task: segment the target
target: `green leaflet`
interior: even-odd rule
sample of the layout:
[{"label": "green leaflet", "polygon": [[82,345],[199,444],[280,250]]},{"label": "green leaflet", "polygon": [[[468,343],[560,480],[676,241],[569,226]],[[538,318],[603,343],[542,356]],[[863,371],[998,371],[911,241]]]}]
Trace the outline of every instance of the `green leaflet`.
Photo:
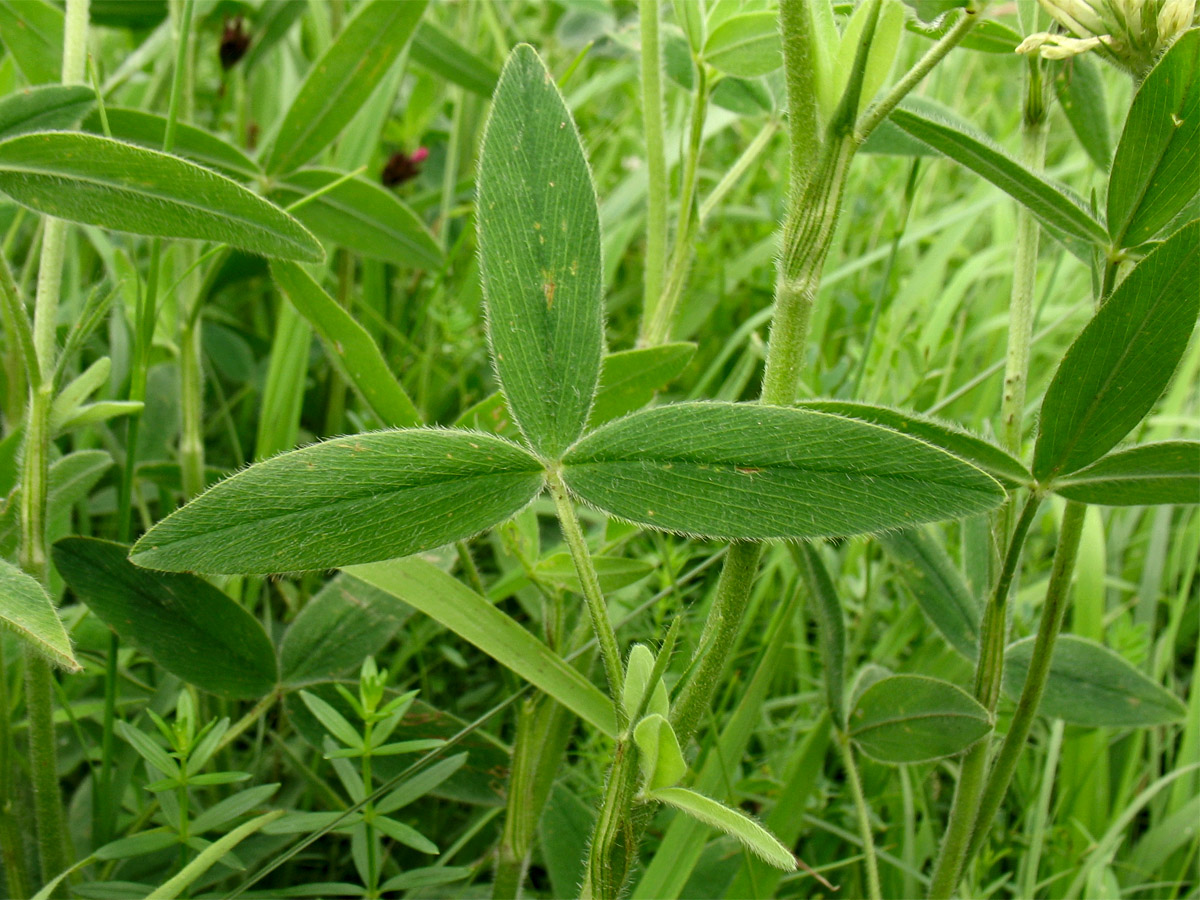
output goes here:
[{"label": "green leaflet", "polygon": [[320,335],[328,353],[384,425],[395,427],[418,426],[421,421],[419,413],[401,384],[395,378],[371,336],[346,310],[330,297],[310,275],[295,263],[276,261],[271,264],[272,278],[296,308],[314,327]]},{"label": "green leaflet", "polygon": [[[390,262],[404,269],[415,268],[439,269],[443,263],[441,250],[436,240],[420,218],[390,191],[359,176],[341,182],[316,198],[297,207],[292,214],[316,235],[364,256]],[[287,176],[271,193],[282,204],[289,204],[344,177],[344,173],[328,169],[304,169]]]},{"label": "green leaflet", "polygon": [[541,464],[522,448],[498,438],[473,432],[432,429],[378,431],[332,440],[270,458],[221,482],[156,525],[134,546],[131,558],[137,565],[164,570],[230,574],[259,574],[331,568],[400,557],[474,535],[512,516],[542,490],[544,476]]},{"label": "green leaflet", "polygon": [[634,728],[634,739],[638,749],[638,761],[642,777],[644,790],[649,791],[672,787],[682,780],[687,772],[687,765],[684,759],[676,736],[670,724],[663,715],[655,713],[645,716]]},{"label": "green leaflet", "polygon": [[795,858],[781,843],[762,826],[740,811],[732,809],[708,797],[684,788],[666,787],[646,793],[648,798],[673,807],[702,822],[735,838],[749,850],[770,864],[786,871],[794,871],[796,867]]},{"label": "green leaflet", "polygon": [[323,250],[311,234],[287,214],[230,179],[173,156],[94,135],[66,132],[43,132],[19,136],[0,143],[0,188],[16,201],[39,212],[72,221],[138,234],[214,241],[263,255],[315,262],[323,260]]},{"label": "green leaflet", "polygon": [[[1039,711],[1043,715],[1086,727],[1147,727],[1177,722],[1185,717],[1187,710],[1182,701],[1111,650],[1097,643],[1075,635],[1066,634],[1059,636],[1054,648],[1049,676]],[[1035,638],[1031,636],[1011,644],[1005,651],[1004,682],[1009,693],[1016,697],[1022,688],[1029,669]]]},{"label": "green leaflet", "polygon": [[289,686],[313,683],[338,677],[381,649],[412,614],[412,608],[388,594],[343,573],[327,583],[304,607],[285,632],[279,647],[281,682]]},{"label": "green leaflet", "polygon": [[[239,180],[251,180],[261,174],[257,164],[236,147],[211,133],[185,123],[177,121],[172,154]],[[106,106],[105,113],[112,138],[157,151],[163,147],[167,121],[165,117],[140,110]],[[81,123],[82,130],[99,135],[105,134],[99,111],[94,109]]]},{"label": "green leaflet", "polygon": [[519,624],[488,601],[433,565],[416,557],[353,567],[345,570],[354,577],[390,594],[421,611],[555,699],[583,719],[610,736],[615,735],[612,705],[608,698],[588,680]]},{"label": "green leaflet", "polygon": [[1112,161],[1112,146],[1108,123],[1108,111],[1104,82],[1097,63],[1085,53],[1060,61],[1052,67],[1053,81],[1057,99],[1080,143],[1094,163],[1103,171],[1107,171]]},{"label": "green leaflet", "polygon": [[61,81],[64,17],[62,10],[43,0],[0,0],[0,39],[28,81],[35,85]]},{"label": "green leaflet", "polygon": [[909,529],[877,535],[876,539],[885,550],[924,613],[953,648],[972,661],[977,657],[981,611],[962,575],[938,540],[926,529]]},{"label": "green leaflet", "polygon": [[67,129],[73,127],[95,102],[95,94],[92,89],[81,85],[47,85],[27,89],[11,94],[0,101],[0,139],[36,131]]},{"label": "green leaflet", "polygon": [[413,61],[454,83],[486,98],[490,98],[499,76],[493,67],[460,43],[457,39],[431,22],[423,21],[417,27],[412,40],[410,56]]},{"label": "green leaflet", "polygon": [[704,45],[703,60],[725,74],[745,78],[750,78],[765,75],[779,68],[783,64],[778,19],[776,13],[763,11],[737,14],[721,22],[708,37]]},{"label": "green leaflet", "polygon": [[1041,483],[1078,470],[1099,459],[1143,419],[1165,389],[1184,352],[1200,310],[1200,292],[1195,289],[1200,275],[1200,220],[1187,225],[1143,259],[1125,279],[1069,348],[1044,396],[1032,472]]},{"label": "green leaflet", "polygon": [[961,126],[919,109],[910,102],[893,111],[889,119],[905,131],[983,177],[1024,205],[1040,220],[1054,232],[1062,232],[1088,244],[1106,246],[1109,237],[1103,226],[1067,191],[1029,170],[1013,159],[986,137],[968,132],[965,125]]},{"label": "green leaflet", "polygon": [[607,512],[648,527],[723,539],[812,538],[873,532],[966,515],[992,508],[1003,499],[1003,490],[989,475],[932,446],[871,424],[807,410],[751,404],[704,402],[676,404],[643,411],[612,422],[585,437],[565,455],[563,476],[569,488],[583,500]]},{"label": "green leaflet", "polygon": [[1150,239],[1183,209],[1200,188],[1200,30],[1193,29],[1183,34],[1159,61],[1142,84],[1130,108],[1112,166],[1107,199],[1108,226],[1114,247],[1132,247]]},{"label": "green leaflet", "polygon": [[361,6],[322,57],[314,62],[282,121],[263,167],[271,175],[292,171],[310,160],[336,137],[365,102],[407,44],[427,5],[426,0],[395,2],[391,0],[374,0]]},{"label": "green leaflet", "polygon": [[1115,506],[1200,503],[1200,442],[1179,440],[1149,443],[1107,455],[1096,462],[1055,483],[1055,492],[1069,499],[1089,504]]},{"label": "green leaflet", "polygon": [[863,692],[850,716],[850,736],[867,755],[881,762],[898,764],[922,762],[954,755],[965,750],[993,729],[987,709],[967,693],[949,682],[917,675],[896,675],[877,681]]},{"label": "green leaflet", "polygon": [[478,206],[480,256],[492,354],[511,414],[535,450],[555,458],[582,433],[596,390],[603,348],[600,232],[595,192],[576,127],[552,77],[531,47],[521,44],[510,54],[496,90],[481,153]]},{"label": "green leaflet", "polygon": [[72,537],[56,542],[52,550],[55,565],[75,594],[102,620],[124,640],[138,648],[166,670],[206,691],[229,698],[266,696],[276,686],[277,672],[274,648],[259,622],[247,611],[216,588],[195,575],[159,573],[138,568],[127,560],[128,548],[122,544],[90,538]]},{"label": "green leaflet", "polygon": [[38,581],[7,561],[0,559],[0,625],[14,632],[39,653],[55,664],[73,671],[82,670],[73,655],[69,638],[46,591]]},{"label": "green leaflet", "polygon": [[958,426],[913,412],[851,401],[829,400],[808,400],[796,404],[801,407],[867,421],[920,439],[943,449],[978,467],[1008,487],[1027,485],[1031,480],[1031,475],[1021,461],[994,444]]}]

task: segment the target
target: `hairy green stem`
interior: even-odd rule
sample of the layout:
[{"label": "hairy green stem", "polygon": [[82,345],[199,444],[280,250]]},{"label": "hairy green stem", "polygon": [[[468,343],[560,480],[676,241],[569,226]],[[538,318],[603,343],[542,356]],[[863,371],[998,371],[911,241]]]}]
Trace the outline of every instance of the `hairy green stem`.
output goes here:
[{"label": "hairy green stem", "polygon": [[[637,773],[636,748],[627,736],[618,739],[613,764],[609,772],[588,855],[580,900],[612,900],[618,896],[629,866],[625,865],[620,872],[614,871],[613,861],[620,839],[632,840],[631,810]],[[626,845],[627,861],[633,847]]]},{"label": "hairy green stem", "polygon": [[868,809],[849,736],[844,732],[839,731],[836,739],[842,758],[847,782],[850,787],[855,806],[857,819],[864,850],[864,864],[866,869],[868,896],[869,900],[881,900],[882,896],[873,833],[871,827]]},{"label": "hairy green stem", "polygon": [[662,342],[662,338],[654,340],[654,324],[661,303],[666,273],[667,251],[667,208],[669,196],[668,176],[665,153],[661,50],[659,36],[660,0],[639,0],[639,15],[641,54],[642,121],[645,135],[648,179],[646,248],[645,252],[641,343],[649,345]]},{"label": "hairy green stem", "polygon": [[[1039,238],[1039,227],[1036,219],[1026,206],[1021,205],[1018,212],[1013,280],[1011,294],[1007,353],[1001,415],[1003,444],[1016,455],[1020,456],[1032,332]],[[1023,163],[1034,172],[1040,170],[1044,162],[1048,131],[1046,123],[1047,112],[1040,71],[1035,64],[1029,66],[1021,132]]]},{"label": "hairy green stem", "polygon": [[981,801],[966,858],[967,863],[978,849],[981,840],[1004,798],[1036,717],[1048,678],[1055,644],[1061,628],[1066,608],[1066,602],[1080,543],[1086,510],[1085,505],[1068,500],[1062,520],[1059,537],[1028,673],[1011,724],[991,769]]},{"label": "hairy green stem", "polygon": [[905,74],[889,91],[886,95],[867,109],[860,118],[855,127],[856,142],[861,143],[885,120],[895,108],[954,47],[960,43],[981,18],[979,10],[985,2],[977,4],[969,2],[955,23]]},{"label": "hairy green stem", "polygon": [[17,805],[13,790],[13,756],[14,744],[11,719],[7,713],[12,707],[9,697],[7,670],[2,640],[0,643],[0,713],[0,761],[0,859],[4,860],[5,882],[9,897],[24,898],[28,895],[28,870],[17,812]]},{"label": "hairy green stem", "polygon": [[[1009,542],[1003,565],[983,616],[980,631],[980,646],[975,678],[974,693],[977,700],[990,712],[994,712],[1002,683],[1008,599],[1026,537],[1042,498],[1035,492],[1028,497]],[[986,779],[991,741],[986,737],[968,750],[962,763],[950,815],[931,880],[929,898],[949,898],[960,880],[976,820]]]},{"label": "hairy green stem", "polygon": [[68,842],[57,772],[57,758],[53,717],[53,675],[49,662],[34,649],[26,648],[26,702],[30,728],[29,741],[29,762],[32,779],[41,878],[46,882],[69,866]]},{"label": "hairy green stem", "polygon": [[590,553],[572,502],[560,475],[553,471],[548,477],[548,485],[555,504],[562,532],[571,554],[581,585],[599,647],[613,705],[617,731],[621,732],[627,725],[624,709],[621,701],[624,678],[620,650]]}]

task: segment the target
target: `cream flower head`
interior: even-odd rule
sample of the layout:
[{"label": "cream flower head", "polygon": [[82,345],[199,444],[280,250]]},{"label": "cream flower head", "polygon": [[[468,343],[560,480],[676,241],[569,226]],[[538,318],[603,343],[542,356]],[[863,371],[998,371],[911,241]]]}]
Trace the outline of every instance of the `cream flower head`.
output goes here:
[{"label": "cream flower head", "polygon": [[1060,59],[1095,50],[1111,62],[1141,80],[1170,43],[1196,21],[1196,0],[1039,0],[1040,4],[1068,34],[1043,32],[1030,35],[1017,47],[1017,53],[1036,53],[1045,58]]}]

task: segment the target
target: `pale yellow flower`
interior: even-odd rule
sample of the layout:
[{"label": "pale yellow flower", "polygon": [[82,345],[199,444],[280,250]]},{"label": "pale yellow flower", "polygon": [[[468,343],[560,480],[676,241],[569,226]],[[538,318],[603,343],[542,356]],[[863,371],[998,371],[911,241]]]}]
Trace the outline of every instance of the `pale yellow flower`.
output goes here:
[{"label": "pale yellow flower", "polygon": [[1039,0],[1041,5],[1066,33],[1044,32],[1030,35],[1017,47],[1017,52],[1025,54],[1036,53],[1045,58],[1060,59],[1094,50],[1139,80],[1144,77],[1157,59],[1176,37],[1195,23],[1197,16],[1196,0]]}]

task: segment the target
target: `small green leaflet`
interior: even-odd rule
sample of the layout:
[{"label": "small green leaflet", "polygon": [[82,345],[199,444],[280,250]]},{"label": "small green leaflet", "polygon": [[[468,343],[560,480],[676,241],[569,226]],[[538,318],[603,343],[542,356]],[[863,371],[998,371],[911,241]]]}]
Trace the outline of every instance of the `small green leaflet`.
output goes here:
[{"label": "small green leaflet", "polygon": [[646,793],[648,798],[673,807],[709,826],[717,829],[733,837],[766,862],[785,871],[793,871],[797,868],[795,858],[771,833],[744,813],[730,808],[708,797],[684,788],[668,787]]},{"label": "small green leaflet", "polygon": [[776,13],[763,11],[738,14],[727,19],[715,28],[704,44],[703,60],[725,74],[746,78],[766,75],[782,66],[782,53],[778,19]]},{"label": "small green leaflet", "polygon": [[1185,350],[1200,311],[1200,252],[1200,219],[1185,226],[1141,261],[1117,288],[1069,348],[1047,390],[1042,406],[1033,467],[1034,477],[1045,484],[1062,475],[1070,474],[1098,460],[1143,419],[1166,387]]},{"label": "small green leaflet", "polygon": [[898,764],[922,762],[958,754],[989,733],[993,727],[987,710],[969,694],[949,682],[917,675],[896,675],[877,681],[865,690],[858,699],[850,716],[850,735],[863,752],[881,762]]},{"label": "small green leaflet", "polygon": [[576,127],[554,80],[531,46],[519,45],[509,56],[496,90],[481,152],[478,205],[480,256],[492,354],[510,411],[533,448],[547,457],[556,457],[582,433],[596,391],[603,349],[600,229],[595,191]]},{"label": "small green leaflet", "polygon": [[256,618],[212,585],[194,575],[157,573],[136,567],[127,558],[127,545],[91,538],[71,537],[54,544],[53,556],[56,567],[76,595],[125,641],[137,647],[168,671],[206,691],[228,698],[263,697],[275,687],[278,678],[274,647]]},{"label": "small green leaflet", "polygon": [[852,401],[828,400],[808,400],[796,404],[801,407],[867,421],[917,438],[941,448],[978,467],[1008,487],[1028,485],[1032,476],[1021,462],[1006,451],[958,426],[913,412]]},{"label": "small green leaflet", "polygon": [[295,219],[234,181],[177,157],[92,134],[67,132],[37,132],[0,142],[0,189],[16,201],[39,212],[75,222],[143,235],[214,241],[266,256],[320,262],[325,256],[320,244]]},{"label": "small green leaflet", "polygon": [[515,514],[541,491],[544,481],[542,465],[525,450],[502,439],[474,432],[434,429],[386,430],[335,439],[273,457],[223,481],[153,527],[133,548],[131,559],[138,565],[161,570],[232,574],[260,574],[332,568],[399,557],[472,536]]},{"label": "small green leaflet", "polygon": [[1107,199],[1108,227],[1115,247],[1132,247],[1150,239],[1184,208],[1200,188],[1200,28],[1185,32],[1149,73],[1132,102],[1112,166]]},{"label": "small green leaflet", "polygon": [[[1076,635],[1064,634],[1059,637],[1054,648],[1049,676],[1039,711],[1043,715],[1087,727],[1149,727],[1181,721],[1188,712],[1182,701],[1110,649]],[[1031,636],[1011,644],[1005,651],[1004,681],[1007,691],[1014,696],[1020,695],[1029,668],[1036,637]]]},{"label": "small green leaflet", "polygon": [[305,169],[287,176],[272,193],[282,203],[290,203],[323,189],[335,181],[340,182],[310,201],[298,206],[292,214],[316,235],[364,256],[389,262],[406,269],[413,268],[439,269],[443,263],[441,250],[436,240],[418,216],[391,192],[360,177],[345,179],[344,173],[329,169]]},{"label": "small green leaflet", "polygon": [[407,44],[427,5],[426,0],[374,0],[361,5],[354,17],[347,22],[337,39],[312,66],[280,125],[263,168],[271,175],[292,171],[310,160],[333,140],[366,101]]},{"label": "small green leaflet", "polygon": [[36,131],[68,129],[77,123],[95,103],[95,92],[90,88],[79,85],[47,85],[38,87],[27,88],[0,99],[0,139]]},{"label": "small green leaflet", "polygon": [[1069,499],[1089,504],[1115,506],[1200,503],[1200,442],[1179,440],[1150,443],[1113,453],[1055,483],[1055,492]]},{"label": "small green leaflet", "polygon": [[640,412],[612,422],[585,437],[564,456],[563,478],[579,498],[611,514],[652,528],[724,539],[809,538],[867,533],[968,515],[995,507],[1005,492],[990,476],[949,454],[901,434],[860,421],[806,410],[751,404],[704,402],[669,405]]},{"label": "small green leaflet", "polygon": [[39,653],[55,664],[73,671],[82,670],[73,655],[69,638],[46,591],[36,580],[5,560],[0,559],[0,625],[16,633]]}]

